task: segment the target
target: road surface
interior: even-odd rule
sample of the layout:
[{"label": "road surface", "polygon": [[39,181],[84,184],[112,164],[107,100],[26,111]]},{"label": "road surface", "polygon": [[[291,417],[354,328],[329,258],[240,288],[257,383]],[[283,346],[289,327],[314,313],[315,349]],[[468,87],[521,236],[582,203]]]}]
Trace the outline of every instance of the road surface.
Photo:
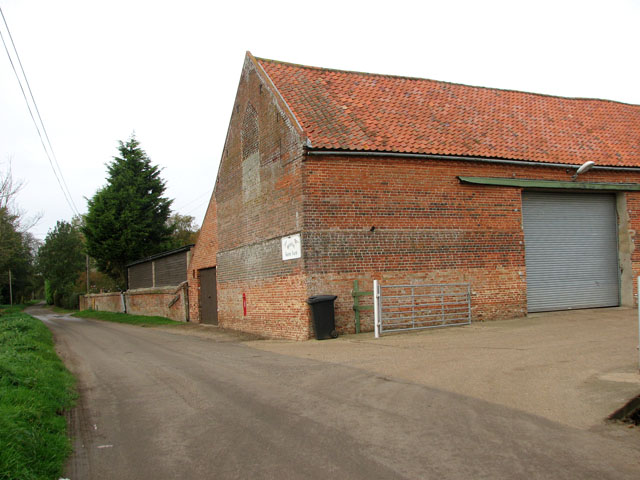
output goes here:
[{"label": "road surface", "polygon": [[65,474],[69,479],[326,479],[330,478],[351,479],[633,479],[640,478],[638,448],[614,434],[580,430],[494,404],[341,365],[275,354],[250,348],[241,338],[212,330],[211,338],[181,335],[162,330],[60,316],[38,307],[28,312],[44,321],[53,331],[59,353],[79,380],[80,400],[70,419],[75,451]]}]

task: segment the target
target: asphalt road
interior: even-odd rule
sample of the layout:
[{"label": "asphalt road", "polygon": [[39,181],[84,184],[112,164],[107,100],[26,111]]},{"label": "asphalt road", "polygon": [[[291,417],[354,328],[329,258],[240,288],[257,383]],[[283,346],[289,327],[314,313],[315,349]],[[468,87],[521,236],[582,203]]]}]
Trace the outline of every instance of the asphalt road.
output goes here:
[{"label": "asphalt road", "polygon": [[241,338],[217,332],[208,338],[171,333],[167,331],[57,316],[45,310],[31,309],[29,313],[43,320],[53,331],[60,355],[79,380],[80,402],[70,418],[75,450],[65,475],[71,479],[330,479],[433,479],[640,479],[638,449],[610,434],[581,430],[502,406],[341,365],[293,357],[250,348]]}]

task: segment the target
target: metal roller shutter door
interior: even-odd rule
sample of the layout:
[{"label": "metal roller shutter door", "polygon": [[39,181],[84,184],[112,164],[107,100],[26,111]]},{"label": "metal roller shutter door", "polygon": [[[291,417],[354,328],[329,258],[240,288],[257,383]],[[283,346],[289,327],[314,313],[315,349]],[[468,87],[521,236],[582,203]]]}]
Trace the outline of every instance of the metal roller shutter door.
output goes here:
[{"label": "metal roller shutter door", "polygon": [[528,312],[534,312],[586,308],[619,306],[619,276],[618,272],[616,203],[614,195],[534,192],[523,192],[523,222],[525,241],[525,259],[527,274],[527,294]]}]

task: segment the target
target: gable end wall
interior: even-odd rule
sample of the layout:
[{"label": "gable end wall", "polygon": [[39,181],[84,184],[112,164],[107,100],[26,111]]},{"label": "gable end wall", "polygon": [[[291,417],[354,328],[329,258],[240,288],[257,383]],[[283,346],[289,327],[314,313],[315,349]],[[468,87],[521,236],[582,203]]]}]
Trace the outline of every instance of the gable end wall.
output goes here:
[{"label": "gable end wall", "polygon": [[309,337],[309,320],[306,299],[306,280],[301,259],[282,261],[281,237],[301,232],[302,226],[302,190],[301,167],[303,148],[300,133],[281,106],[276,95],[270,88],[270,81],[249,55],[245,61],[231,119],[215,192],[217,205],[218,265],[218,317],[220,326],[271,337],[302,339]]}]

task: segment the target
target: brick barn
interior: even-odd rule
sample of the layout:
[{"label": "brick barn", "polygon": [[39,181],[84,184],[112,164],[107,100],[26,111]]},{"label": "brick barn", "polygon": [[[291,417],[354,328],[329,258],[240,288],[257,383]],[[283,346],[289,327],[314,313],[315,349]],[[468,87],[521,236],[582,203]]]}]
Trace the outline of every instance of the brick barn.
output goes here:
[{"label": "brick barn", "polygon": [[[357,279],[370,290],[373,278],[386,283],[471,283],[473,321],[524,316],[527,312],[634,304],[634,277],[640,273],[640,257],[634,246],[640,226],[640,106],[595,99],[577,99],[469,86],[422,79],[315,68],[252,57],[246,54],[214,192],[188,272],[192,321],[215,323],[225,327],[275,337],[306,339],[314,334],[306,298],[318,294],[336,294],[336,323],[340,332],[354,332],[353,281]],[[594,167],[575,177],[578,168],[587,162],[595,162]],[[372,330],[372,318],[364,317],[362,330]]]}]

